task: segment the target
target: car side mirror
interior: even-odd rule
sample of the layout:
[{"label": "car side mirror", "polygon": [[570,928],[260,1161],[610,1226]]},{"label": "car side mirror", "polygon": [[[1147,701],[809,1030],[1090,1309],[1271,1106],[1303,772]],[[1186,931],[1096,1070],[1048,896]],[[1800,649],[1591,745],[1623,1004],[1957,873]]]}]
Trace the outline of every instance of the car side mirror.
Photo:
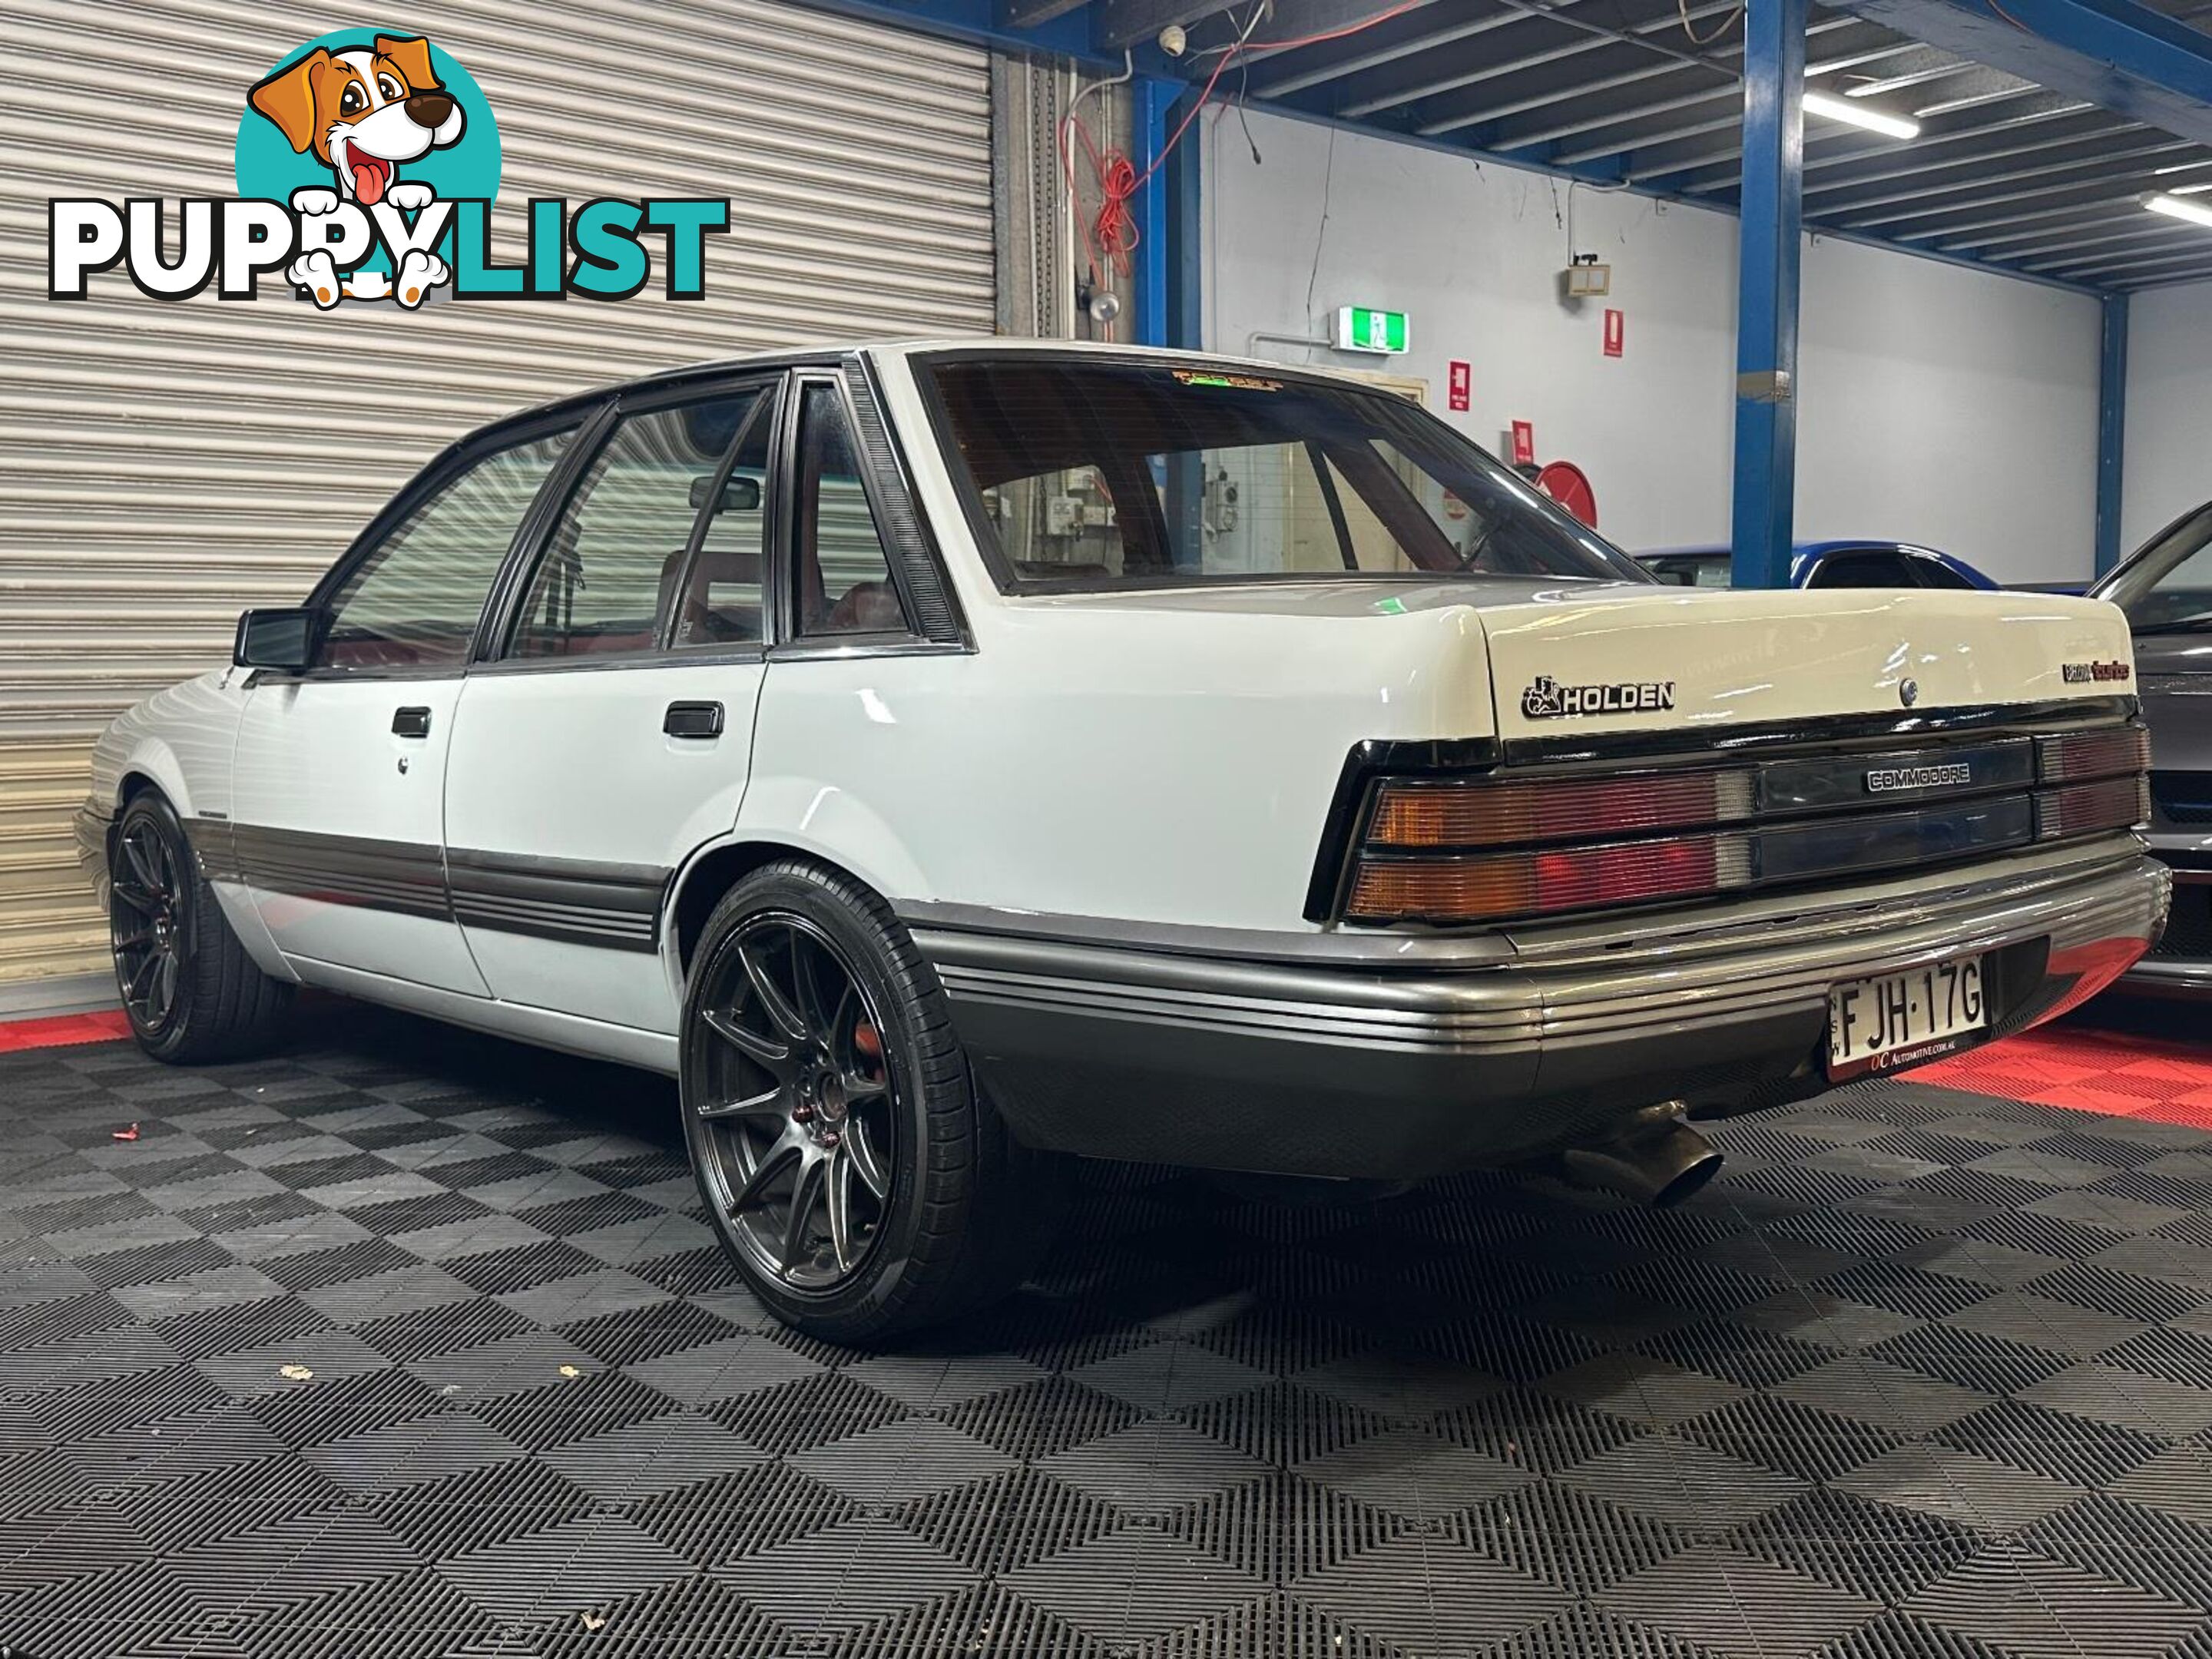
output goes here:
[{"label": "car side mirror", "polygon": [[[762,489],[758,480],[732,475],[725,482],[717,513],[758,511],[762,500]],[[714,480],[711,475],[702,475],[691,479],[689,493],[690,504],[695,512],[712,499]]]},{"label": "car side mirror", "polygon": [[239,667],[299,672],[310,667],[319,639],[325,612],[313,608],[249,610],[240,616],[234,641],[234,664]]}]

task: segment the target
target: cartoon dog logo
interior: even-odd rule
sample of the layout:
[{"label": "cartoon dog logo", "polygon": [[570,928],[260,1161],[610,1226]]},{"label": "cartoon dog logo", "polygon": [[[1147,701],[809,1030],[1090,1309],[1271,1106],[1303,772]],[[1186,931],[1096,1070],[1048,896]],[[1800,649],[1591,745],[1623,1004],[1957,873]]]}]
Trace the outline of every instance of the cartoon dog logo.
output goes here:
[{"label": "cartoon dog logo", "polygon": [[[336,211],[343,200],[369,209],[385,202],[404,212],[426,208],[435,198],[429,185],[398,179],[399,166],[459,141],[465,123],[461,106],[437,81],[427,39],[377,35],[371,48],[332,52],[319,46],[253,86],[249,106],[277,126],[295,153],[311,152],[332,172],[337,190],[304,189],[293,192],[293,209],[309,219]],[[392,292],[410,307],[450,276],[443,261],[428,252],[410,251],[390,278],[379,272],[360,272],[341,283],[328,252],[305,253],[287,270],[287,276],[325,307],[336,304],[342,290],[349,298],[380,298]]]}]

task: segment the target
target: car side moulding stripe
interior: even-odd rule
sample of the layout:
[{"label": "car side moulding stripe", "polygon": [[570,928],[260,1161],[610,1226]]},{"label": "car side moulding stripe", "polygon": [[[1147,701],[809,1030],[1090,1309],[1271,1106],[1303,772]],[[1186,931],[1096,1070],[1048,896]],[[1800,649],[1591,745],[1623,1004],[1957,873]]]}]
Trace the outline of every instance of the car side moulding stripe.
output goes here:
[{"label": "car side moulding stripe", "polygon": [[207,879],[496,931],[644,953],[658,951],[662,904],[672,872],[655,866],[564,860],[356,837],[260,825],[223,823],[200,817],[193,822],[192,842]]}]

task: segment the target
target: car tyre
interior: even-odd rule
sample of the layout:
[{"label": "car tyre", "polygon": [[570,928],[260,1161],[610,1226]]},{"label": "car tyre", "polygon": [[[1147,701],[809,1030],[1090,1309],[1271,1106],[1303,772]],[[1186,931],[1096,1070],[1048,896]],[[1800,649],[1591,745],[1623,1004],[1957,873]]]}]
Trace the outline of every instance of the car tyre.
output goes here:
[{"label": "car tyre", "polygon": [[969,1068],[937,976],[882,898],[846,875],[802,860],[781,860],[744,877],[714,910],[694,954],[681,1022],[681,1103],[690,1159],[711,1222],[747,1285],[783,1322],[808,1335],[842,1344],[866,1343],[958,1316],[1012,1290],[1042,1249],[1064,1163],[1016,1143]]},{"label": "car tyre", "polygon": [[270,1047],[291,1006],[296,988],[262,972],[232,929],[171,805],[159,792],[147,789],[129,800],[117,823],[110,850],[110,936],[118,986],[134,1037],[149,1056],[170,1064],[196,1064],[244,1057]]}]

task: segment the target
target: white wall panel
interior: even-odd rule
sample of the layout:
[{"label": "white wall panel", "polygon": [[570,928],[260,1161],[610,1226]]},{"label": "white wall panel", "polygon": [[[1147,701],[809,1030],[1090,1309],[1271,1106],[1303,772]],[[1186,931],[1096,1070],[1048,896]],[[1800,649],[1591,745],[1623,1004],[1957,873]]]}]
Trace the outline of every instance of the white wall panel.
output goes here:
[{"label": "white wall panel", "polygon": [[[1614,295],[1569,310],[1557,298],[1556,275],[1567,261],[1566,185],[1533,173],[1255,112],[1255,167],[1234,117],[1206,127],[1207,343],[1224,350],[1360,367],[1386,361],[1253,341],[1254,331],[1322,335],[1336,305],[1358,302],[1411,312],[1413,350],[1388,364],[1429,381],[1429,406],[1494,449],[1513,418],[1534,420],[1540,458],[1574,459],[1593,476],[1605,532],[1630,548],[1728,540],[1733,413],[1736,223],[1730,216],[1584,189],[1573,193],[1577,245],[1612,263]],[[2086,576],[2093,558],[2099,311],[2092,298],[1856,245],[1820,240],[1806,249],[1800,371],[1798,533],[1808,538],[1863,534],[1923,540],[1970,560],[2003,580]],[[1472,410],[1445,411],[1446,364],[1455,357],[1473,364]],[[1602,310],[1626,311],[1625,356],[1601,355]]]},{"label": "white wall panel", "polygon": [[2121,552],[2130,552],[2183,513],[2212,498],[2212,282],[2139,293],[2130,299]]}]

